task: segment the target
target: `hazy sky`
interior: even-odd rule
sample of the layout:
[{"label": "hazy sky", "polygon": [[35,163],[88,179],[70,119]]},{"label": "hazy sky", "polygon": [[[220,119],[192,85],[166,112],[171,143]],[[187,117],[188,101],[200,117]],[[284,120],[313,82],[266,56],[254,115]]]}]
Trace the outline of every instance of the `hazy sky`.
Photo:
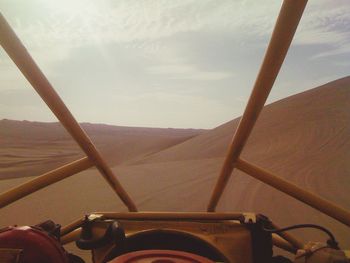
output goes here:
[{"label": "hazy sky", "polygon": [[[0,0],[0,9],[36,61],[79,122],[93,122],[132,126],[212,128],[241,115],[255,79],[282,1],[272,0],[212,1],[208,0],[182,1],[82,0]],[[350,74],[350,0],[310,0],[306,9],[289,53],[271,94],[269,102],[306,90]],[[54,116],[33,90],[4,51],[0,48],[0,118],[45,121],[57,121]]]}]

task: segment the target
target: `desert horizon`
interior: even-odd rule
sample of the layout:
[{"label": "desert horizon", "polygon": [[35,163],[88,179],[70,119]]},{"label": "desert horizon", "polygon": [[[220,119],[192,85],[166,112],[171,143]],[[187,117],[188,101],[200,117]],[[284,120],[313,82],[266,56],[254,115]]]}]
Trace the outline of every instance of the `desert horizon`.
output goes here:
[{"label": "desert horizon", "polygon": [[[321,86],[286,98],[265,106],[242,155],[246,159],[280,176],[345,208],[350,209],[349,187],[350,155],[350,122],[350,77],[344,77]],[[239,117],[212,130],[184,129],[139,128],[121,127],[99,124],[81,124],[106,158],[118,178],[134,200],[141,211],[205,211],[211,193],[223,162],[224,155],[238,123]],[[4,191],[58,166],[84,156],[79,148],[59,124],[23,121],[3,120],[0,123],[0,178],[0,190]],[[0,212],[0,225],[28,225],[37,223],[46,219],[51,219],[63,225],[85,214],[97,211],[126,211],[126,208],[95,169],[89,169],[48,187],[3,208]],[[235,169],[218,207],[217,211],[249,211],[264,214],[281,226],[302,223],[314,223],[322,225],[330,229],[338,239],[342,248],[348,248],[350,244],[349,231],[347,227],[316,210],[260,182]],[[295,230],[296,234],[301,236],[303,240],[325,240],[325,236],[313,230],[303,231]],[[27,216],[18,218],[19,210]]]},{"label": "desert horizon", "polygon": [[82,0],[40,1],[0,0],[0,70],[0,187],[1,199],[0,222],[1,236],[0,261],[11,261],[117,262],[122,261],[183,262],[293,262],[346,261],[350,256],[350,66],[350,3],[342,0],[309,2],[305,0],[263,1],[138,1]]}]

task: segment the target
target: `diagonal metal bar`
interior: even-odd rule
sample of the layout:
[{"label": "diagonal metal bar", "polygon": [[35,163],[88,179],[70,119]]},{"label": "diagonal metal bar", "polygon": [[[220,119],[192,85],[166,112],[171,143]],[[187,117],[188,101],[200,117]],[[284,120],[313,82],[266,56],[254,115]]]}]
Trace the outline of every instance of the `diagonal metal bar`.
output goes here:
[{"label": "diagonal metal bar", "polygon": [[331,217],[348,226],[350,226],[350,212],[327,200],[326,200],[319,196],[303,189],[294,184],[274,175],[268,171],[249,163],[245,160],[239,159],[237,162],[236,167],[240,170],[257,179],[269,185],[310,206],[318,210]]},{"label": "diagonal metal bar", "polygon": [[7,206],[7,205],[16,201],[47,186],[62,180],[68,177],[85,170],[93,166],[95,164],[86,157],[81,159],[80,159],[66,165],[60,167],[44,174],[11,189],[1,194],[0,195],[0,208]]},{"label": "diagonal metal bar", "polygon": [[33,87],[66,129],[71,135],[87,155],[94,163],[102,175],[128,208],[130,212],[137,210],[135,205],[127,193],[123,188],[110,169],[93,143],[75,119],[69,110],[54,89],[21,42],[0,12],[0,43],[10,57]]},{"label": "diagonal metal bar", "polygon": [[[272,234],[272,238],[273,244],[274,246],[282,249],[291,253],[296,254],[297,250],[292,244],[283,238],[276,234]],[[75,241],[76,240],[68,239],[70,237],[67,237],[68,241],[66,243]]]},{"label": "diagonal metal bar", "polygon": [[237,161],[247,141],[270,92],[287,53],[307,2],[307,0],[284,0],[269,44],[252,92],[245,110],[234,135],[221,171],[210,200],[207,210],[211,212],[214,211]]},{"label": "diagonal metal bar", "polygon": [[[277,236],[279,236],[290,243],[294,248],[299,249],[303,249],[304,247],[304,243],[297,238],[295,236],[288,232],[282,232],[277,234]],[[274,229],[278,229],[281,227],[279,227],[274,223],[272,221],[271,225]]]}]

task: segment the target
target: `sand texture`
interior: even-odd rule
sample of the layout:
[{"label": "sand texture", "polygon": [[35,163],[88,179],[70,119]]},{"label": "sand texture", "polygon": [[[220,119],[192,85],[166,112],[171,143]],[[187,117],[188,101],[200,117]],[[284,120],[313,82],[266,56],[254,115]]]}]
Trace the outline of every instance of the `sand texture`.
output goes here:
[{"label": "sand texture", "polygon": [[[350,116],[350,76],[273,103],[265,107],[243,153],[243,158],[268,170],[345,208],[350,209]],[[129,128],[125,136],[118,137],[112,128],[101,131],[94,133],[91,125],[85,125],[89,133],[107,157],[118,177],[136,203],[140,210],[171,211],[204,211],[222,165],[224,156],[239,119],[235,119],[212,130],[207,131],[187,130],[162,130],[155,134],[149,130],[139,131]],[[50,218],[60,223],[65,224],[89,212],[106,210],[125,211],[125,208],[95,169],[89,169],[6,207],[0,211],[0,225],[17,224],[32,224]],[[335,234],[343,248],[350,248],[350,230],[342,224],[286,195],[240,172],[235,169],[218,207],[218,211],[250,211],[262,213],[281,226],[302,223],[316,223],[326,226]],[[53,127],[36,128],[34,136],[35,123],[26,123],[27,138],[20,137],[22,125],[13,124],[12,130],[5,139],[5,133],[1,131],[1,145],[0,174],[8,177],[31,176],[33,171],[42,172],[79,157],[81,153],[67,135],[54,135],[57,131],[56,124],[49,124]],[[298,231],[293,232],[305,240],[325,240],[325,236],[315,230]],[[4,179],[0,183],[0,190],[4,191],[29,178]],[[32,146],[28,140],[33,137],[43,144]],[[0,130],[5,126],[1,123]]]}]

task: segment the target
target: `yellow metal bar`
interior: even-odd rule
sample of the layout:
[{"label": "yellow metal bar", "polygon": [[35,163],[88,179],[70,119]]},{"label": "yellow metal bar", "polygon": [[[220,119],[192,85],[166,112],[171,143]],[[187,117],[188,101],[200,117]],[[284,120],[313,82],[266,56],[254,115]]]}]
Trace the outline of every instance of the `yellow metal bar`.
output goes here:
[{"label": "yellow metal bar", "polygon": [[7,206],[7,205],[20,199],[47,186],[64,179],[75,174],[87,169],[93,166],[93,162],[92,162],[86,157],[68,164],[51,171],[35,178],[18,186],[11,189],[1,194],[0,195],[0,208]]},{"label": "yellow metal bar", "polygon": [[237,129],[234,135],[221,171],[207,209],[209,211],[214,211],[232,172],[236,161],[239,157],[245,145],[259,115],[264,105],[275,80],[285,58],[298,24],[302,16],[307,0],[284,0],[281,10],[279,15],[267,50],[253,89],[244,113],[240,121]]},{"label": "yellow metal bar", "polygon": [[75,241],[79,240],[82,230],[81,228],[78,228],[73,231],[63,236],[61,236],[60,241],[61,244],[64,245],[68,244]]},{"label": "yellow metal bar", "polygon": [[125,213],[101,212],[97,212],[93,214],[101,215],[105,218],[112,219],[119,219],[142,220],[238,220],[245,214],[241,213],[218,213],[196,212],[147,212]]},{"label": "yellow metal bar", "polygon": [[112,171],[108,166],[97,149],[88,136],[80,126],[64,103],[30,55],[15,33],[2,15],[0,13],[0,42],[7,53],[21,71],[26,78],[67,130],[87,155],[94,163],[105,179],[129,209],[131,211],[135,211],[137,210],[135,205],[114,175]]},{"label": "yellow metal bar", "polygon": [[272,234],[272,239],[274,247],[275,246],[291,253],[296,254],[297,250],[296,248],[287,241],[278,235],[276,234]]},{"label": "yellow metal bar", "polygon": [[[237,220],[241,218],[243,214],[241,213],[221,213],[183,212],[148,212],[126,213],[102,212],[97,212],[93,215],[98,215],[105,219],[128,220],[174,220],[189,221],[212,220]],[[78,240],[81,233],[81,226],[84,221],[83,219],[79,219],[61,229],[61,243],[65,244]],[[298,248],[302,248],[303,244],[295,239],[295,238],[289,235],[282,237],[276,234],[272,234],[273,242],[274,245],[280,248],[290,252],[295,253]],[[278,226],[273,225],[274,229]]]},{"label": "yellow metal bar", "polygon": [[77,220],[63,227],[62,227],[60,232],[61,236],[64,236],[80,227],[81,227],[84,222],[85,218],[81,218]]},{"label": "yellow metal bar", "polygon": [[296,199],[301,201],[331,217],[348,226],[350,226],[350,212],[323,198],[315,194],[309,192],[301,188],[294,184],[276,176],[271,173],[270,172],[258,167],[243,160],[239,159],[236,164],[237,168],[251,176],[281,191]]},{"label": "yellow metal bar", "polygon": [[[185,220],[183,221],[190,220],[188,221],[195,220],[240,220],[244,214],[242,213],[218,213],[196,212],[125,212],[94,212],[90,215],[96,215],[96,217],[100,216],[105,219],[114,219],[137,220]],[[66,226],[62,227],[61,232],[61,236],[64,236],[78,228],[83,224],[84,220],[85,219],[81,218],[71,223]]]},{"label": "yellow metal bar", "polygon": [[[291,233],[287,232],[280,232],[282,233],[278,233],[278,236],[285,240],[296,249],[300,249],[304,248],[304,244],[293,235]],[[279,229],[281,228],[276,225],[277,224],[271,223],[272,228],[275,229]]]}]

